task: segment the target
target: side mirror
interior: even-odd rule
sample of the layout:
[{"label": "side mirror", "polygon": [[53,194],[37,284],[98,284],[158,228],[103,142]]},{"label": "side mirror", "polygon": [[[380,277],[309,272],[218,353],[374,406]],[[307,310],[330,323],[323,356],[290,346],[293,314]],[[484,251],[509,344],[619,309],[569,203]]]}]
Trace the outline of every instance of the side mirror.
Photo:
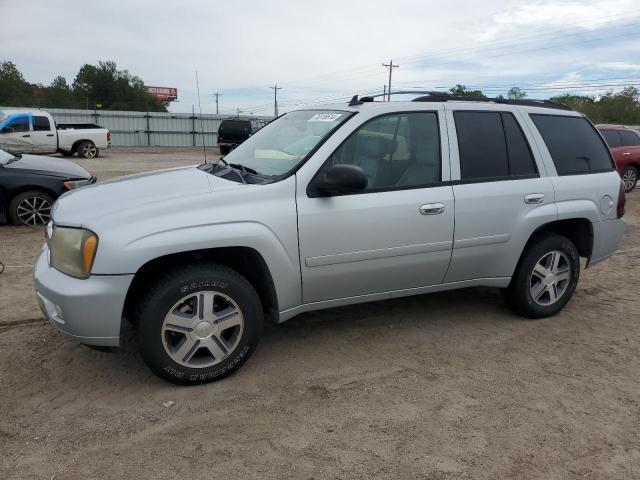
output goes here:
[{"label": "side mirror", "polygon": [[14,133],[14,129],[11,127],[7,126],[2,129],[1,133]]},{"label": "side mirror", "polygon": [[315,186],[318,191],[325,195],[357,193],[364,191],[366,189],[368,182],[363,170],[358,166],[346,164],[337,164],[332,166],[323,174],[319,175],[315,182]]}]

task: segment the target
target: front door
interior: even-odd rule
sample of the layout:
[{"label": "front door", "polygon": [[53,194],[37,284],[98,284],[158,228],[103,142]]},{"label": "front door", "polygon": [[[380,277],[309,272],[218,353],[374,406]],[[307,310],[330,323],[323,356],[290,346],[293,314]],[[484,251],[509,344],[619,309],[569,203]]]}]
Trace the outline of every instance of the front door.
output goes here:
[{"label": "front door", "polygon": [[0,147],[18,153],[31,153],[33,149],[30,127],[29,114],[14,114],[3,121],[0,130]]},{"label": "front door", "polygon": [[[370,119],[357,128],[333,153],[321,168],[321,172],[333,164],[354,164],[363,169],[368,180],[368,187],[363,193],[334,196],[320,196],[313,191],[313,179],[310,185],[299,185],[297,194],[301,267],[304,303],[401,290],[437,284],[442,282],[450,261],[454,221],[454,206],[452,188],[449,184],[448,145],[440,140],[440,131],[446,131],[444,120],[436,111],[406,113],[386,115]],[[447,163],[443,171],[443,157]]]}]

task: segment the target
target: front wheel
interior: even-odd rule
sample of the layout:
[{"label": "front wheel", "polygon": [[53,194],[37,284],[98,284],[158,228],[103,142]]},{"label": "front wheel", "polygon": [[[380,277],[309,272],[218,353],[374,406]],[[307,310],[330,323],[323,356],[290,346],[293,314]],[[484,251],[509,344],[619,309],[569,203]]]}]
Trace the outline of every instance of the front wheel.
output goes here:
[{"label": "front wheel", "polygon": [[638,172],[637,168],[632,165],[628,165],[630,166],[625,167],[621,174],[621,176],[625,189],[625,193],[631,192],[636,186],[638,179]]},{"label": "front wheel", "polygon": [[260,300],[255,290],[245,278],[233,270],[217,264],[187,266],[170,272],[149,289],[149,293],[141,300],[134,316],[134,325],[137,341],[143,360],[160,377],[177,384],[193,384],[206,383],[224,378],[239,369],[255,350],[262,332],[263,316]]},{"label": "front wheel", "polygon": [[580,270],[579,255],[577,249],[571,240],[563,236],[551,233],[537,235],[530,243],[523,255],[509,286],[503,293],[507,302],[518,314],[528,318],[542,318],[554,315],[560,311],[569,301],[573,295],[579,278]]},{"label": "front wheel", "polygon": [[219,148],[220,154],[224,156],[225,155],[227,155],[230,151],[230,147],[225,145],[220,145]]},{"label": "front wheel", "polygon": [[35,190],[20,193],[13,198],[9,204],[9,217],[13,224],[31,226],[45,225],[49,222],[51,215],[51,211],[54,200],[50,195],[44,192]]}]

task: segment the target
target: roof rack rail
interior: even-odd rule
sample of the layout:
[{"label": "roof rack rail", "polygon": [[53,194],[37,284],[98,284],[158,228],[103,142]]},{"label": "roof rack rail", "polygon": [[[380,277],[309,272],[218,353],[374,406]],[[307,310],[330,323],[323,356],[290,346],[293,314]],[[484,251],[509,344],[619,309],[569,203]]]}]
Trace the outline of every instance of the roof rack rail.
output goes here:
[{"label": "roof rack rail", "polygon": [[[407,91],[399,91],[391,92],[390,95],[413,94],[418,94],[422,96],[413,99],[412,102],[435,102],[458,101],[483,102],[491,102],[501,104],[529,106],[559,109],[573,111],[573,109],[563,104],[547,100],[521,99],[512,99],[462,96],[455,96],[446,92],[438,91],[429,91],[409,90]],[[386,97],[389,93],[379,93],[381,94],[369,95],[358,98],[358,95],[354,95],[348,105],[353,106],[360,105],[366,102],[375,102],[374,98]]]},{"label": "roof rack rail", "polygon": [[454,101],[489,102],[501,104],[528,106],[559,109],[571,111],[574,110],[572,108],[560,103],[547,100],[523,99],[512,99],[498,98],[478,97],[454,96],[444,92],[434,92],[435,95],[430,94],[426,96],[417,97],[411,101],[417,102],[431,102]]}]

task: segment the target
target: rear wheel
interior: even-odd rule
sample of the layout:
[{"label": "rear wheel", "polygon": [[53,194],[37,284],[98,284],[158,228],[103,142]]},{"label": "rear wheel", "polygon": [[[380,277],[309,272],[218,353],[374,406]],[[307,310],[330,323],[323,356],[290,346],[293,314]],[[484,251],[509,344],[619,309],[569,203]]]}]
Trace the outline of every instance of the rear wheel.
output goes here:
[{"label": "rear wheel", "polygon": [[579,278],[580,266],[578,251],[572,241],[563,236],[551,233],[536,236],[525,251],[509,286],[503,293],[509,306],[521,315],[530,318],[542,318],[554,315],[560,311],[570,300],[575,290]]},{"label": "rear wheel", "polygon": [[57,151],[64,156],[69,157],[74,155],[76,153],[73,151],[69,151],[60,149],[60,150]]},{"label": "rear wheel", "polygon": [[33,190],[20,193],[13,198],[9,205],[9,217],[13,224],[31,226],[45,225],[49,222],[51,215],[51,210],[54,200],[50,195],[41,191]]},{"label": "rear wheel", "polygon": [[622,181],[625,187],[625,192],[628,193],[632,191],[635,187],[637,183],[638,179],[638,170],[634,165],[630,165],[625,167],[621,174]]},{"label": "rear wheel", "polygon": [[226,377],[240,368],[256,348],[262,332],[263,315],[259,297],[249,282],[235,271],[218,264],[188,265],[172,271],[150,288],[136,310],[134,321],[137,341],[143,360],[158,375],[168,381],[179,384],[195,384],[211,382]]},{"label": "rear wheel", "polygon": [[84,141],[79,143],[76,149],[79,157],[89,159],[95,158],[99,156],[99,151],[93,142],[89,141]]}]

